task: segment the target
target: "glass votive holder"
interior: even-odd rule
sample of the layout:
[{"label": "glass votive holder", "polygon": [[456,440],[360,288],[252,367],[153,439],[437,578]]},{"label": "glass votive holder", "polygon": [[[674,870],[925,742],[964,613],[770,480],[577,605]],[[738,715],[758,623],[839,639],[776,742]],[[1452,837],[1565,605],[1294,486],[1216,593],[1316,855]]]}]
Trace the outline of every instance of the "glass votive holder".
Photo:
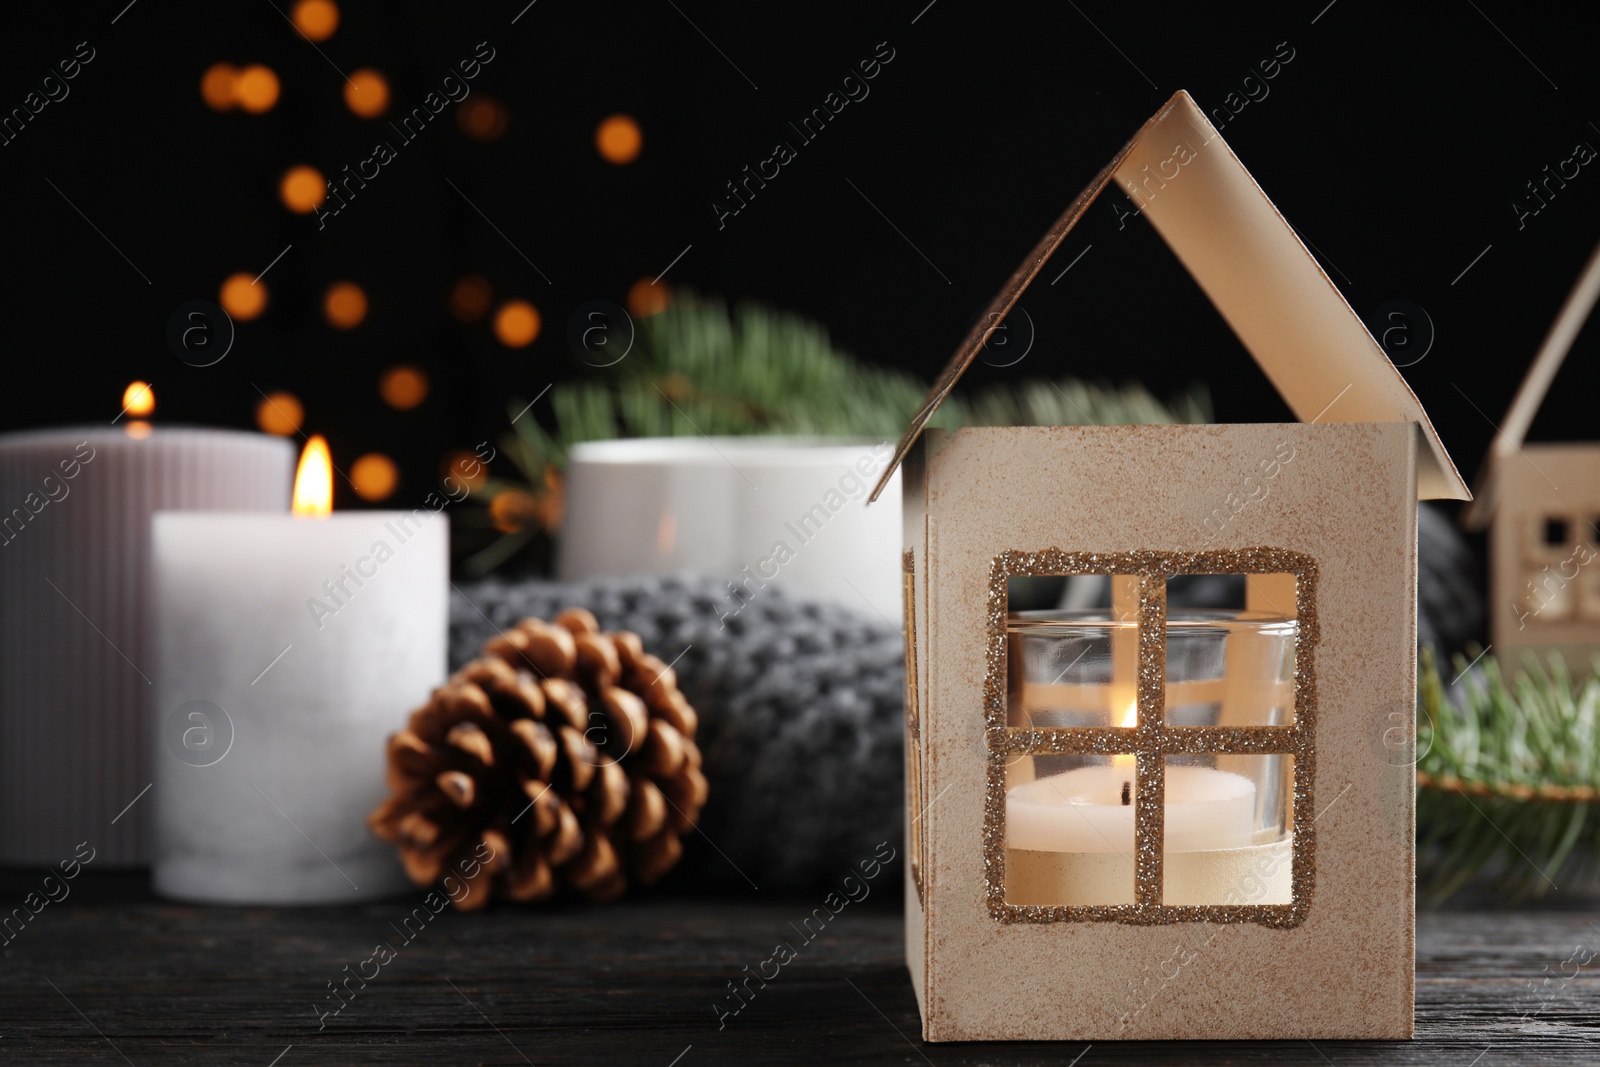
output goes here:
[{"label": "glass votive holder", "polygon": [[[1092,611],[1014,612],[1007,621],[1008,726],[1023,728],[1128,728],[1128,751],[1109,755],[1020,754],[1010,757],[1006,771],[1007,809],[1006,899],[1011,903],[1067,906],[1133,904],[1135,900],[1135,811],[1138,794],[1137,694],[1139,622]],[[1291,754],[1232,752],[1220,743],[1215,751],[1164,754],[1164,820],[1163,904],[1289,904],[1293,819],[1293,758]],[[1257,611],[1170,609],[1167,619],[1163,725],[1171,731],[1210,727],[1284,727],[1293,724],[1296,620]]]}]

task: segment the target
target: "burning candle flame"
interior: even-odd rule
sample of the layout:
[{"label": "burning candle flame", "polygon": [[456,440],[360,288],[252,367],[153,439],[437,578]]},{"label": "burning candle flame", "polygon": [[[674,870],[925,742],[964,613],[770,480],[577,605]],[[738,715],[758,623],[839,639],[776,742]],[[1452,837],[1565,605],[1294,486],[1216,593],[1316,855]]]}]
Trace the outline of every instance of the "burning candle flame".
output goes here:
[{"label": "burning candle flame", "polygon": [[292,513],[297,516],[325,516],[331,513],[333,491],[331,455],[326,441],[321,435],[314,435],[308,440],[298,465],[292,500]]},{"label": "burning candle flame", "polygon": [[145,417],[152,414],[155,406],[154,394],[149,384],[143,381],[134,381],[126,387],[123,396],[124,413],[137,417]]},{"label": "burning candle flame", "polygon": [[[1126,754],[1113,754],[1112,759],[1113,768],[1130,776],[1135,772],[1136,758],[1132,753]],[[1132,728],[1137,726],[1138,711],[1136,701],[1129,704],[1118,726],[1125,728]]]}]

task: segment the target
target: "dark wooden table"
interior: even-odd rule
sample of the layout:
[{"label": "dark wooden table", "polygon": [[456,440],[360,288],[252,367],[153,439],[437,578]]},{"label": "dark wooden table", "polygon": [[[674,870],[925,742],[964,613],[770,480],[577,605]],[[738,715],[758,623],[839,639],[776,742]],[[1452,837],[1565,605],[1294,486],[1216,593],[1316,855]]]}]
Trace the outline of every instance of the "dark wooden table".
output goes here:
[{"label": "dark wooden table", "polygon": [[[651,898],[604,906],[439,915],[405,942],[394,931],[411,904],[305,909],[191,907],[156,901],[138,876],[85,872],[64,901],[47,905],[0,950],[0,1061],[29,1064],[188,1064],[296,1067],[306,1064],[632,1064],[645,1065],[870,1063],[954,1065],[1003,1064],[1431,1064],[1490,1067],[1512,1064],[1600,1064],[1600,914],[1594,900],[1516,911],[1470,909],[1420,915],[1416,1038],[1414,1042],[1110,1043],[927,1045],[920,1041],[916,1006],[904,966],[898,900],[888,889],[846,910],[737,1015],[720,1028],[716,1009],[745,965],[754,966],[816,902],[802,898]],[[39,881],[32,873],[0,873],[0,904],[8,914]],[[328,984],[378,971],[336,1014]],[[399,947],[395,959],[365,963],[384,939]]]}]

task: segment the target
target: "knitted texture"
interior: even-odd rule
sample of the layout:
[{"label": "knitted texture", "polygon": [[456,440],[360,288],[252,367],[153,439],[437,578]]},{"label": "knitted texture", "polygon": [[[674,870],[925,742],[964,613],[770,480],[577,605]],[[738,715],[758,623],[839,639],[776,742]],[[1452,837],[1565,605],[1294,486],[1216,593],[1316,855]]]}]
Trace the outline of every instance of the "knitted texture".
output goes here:
[{"label": "knitted texture", "polygon": [[685,857],[666,882],[680,887],[808,890],[847,871],[886,839],[899,848],[903,817],[903,640],[899,630],[878,618],[767,586],[743,602],[732,599],[726,581],[693,574],[562,583],[490,579],[462,586],[452,595],[450,646],[452,671],[473,658],[486,641],[528,615],[547,619],[572,604],[591,610],[605,630],[634,630],[647,650],[675,667],[680,689],[701,716],[698,736],[711,793],[697,832],[684,839]]}]

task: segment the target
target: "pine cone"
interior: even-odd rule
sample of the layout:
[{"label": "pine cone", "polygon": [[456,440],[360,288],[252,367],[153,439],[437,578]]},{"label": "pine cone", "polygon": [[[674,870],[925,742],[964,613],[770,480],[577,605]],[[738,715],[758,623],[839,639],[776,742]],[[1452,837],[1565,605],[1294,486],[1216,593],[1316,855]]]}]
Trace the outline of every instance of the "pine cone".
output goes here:
[{"label": "pine cone", "polygon": [[602,633],[592,613],[569,608],[552,625],[531,617],[487,642],[483,655],[455,673],[388,743],[390,797],[368,818],[374,833],[397,846],[407,873],[418,885],[429,885],[450,874],[471,873],[455,906],[467,911],[482,908],[494,894],[517,902],[544,899],[566,886],[596,901],[620,897],[631,879],[648,885],[673,867],[681,855],[680,835],[692,829],[708,793],[694,736],[698,717],[677,687],[675,673],[629,632]]}]

